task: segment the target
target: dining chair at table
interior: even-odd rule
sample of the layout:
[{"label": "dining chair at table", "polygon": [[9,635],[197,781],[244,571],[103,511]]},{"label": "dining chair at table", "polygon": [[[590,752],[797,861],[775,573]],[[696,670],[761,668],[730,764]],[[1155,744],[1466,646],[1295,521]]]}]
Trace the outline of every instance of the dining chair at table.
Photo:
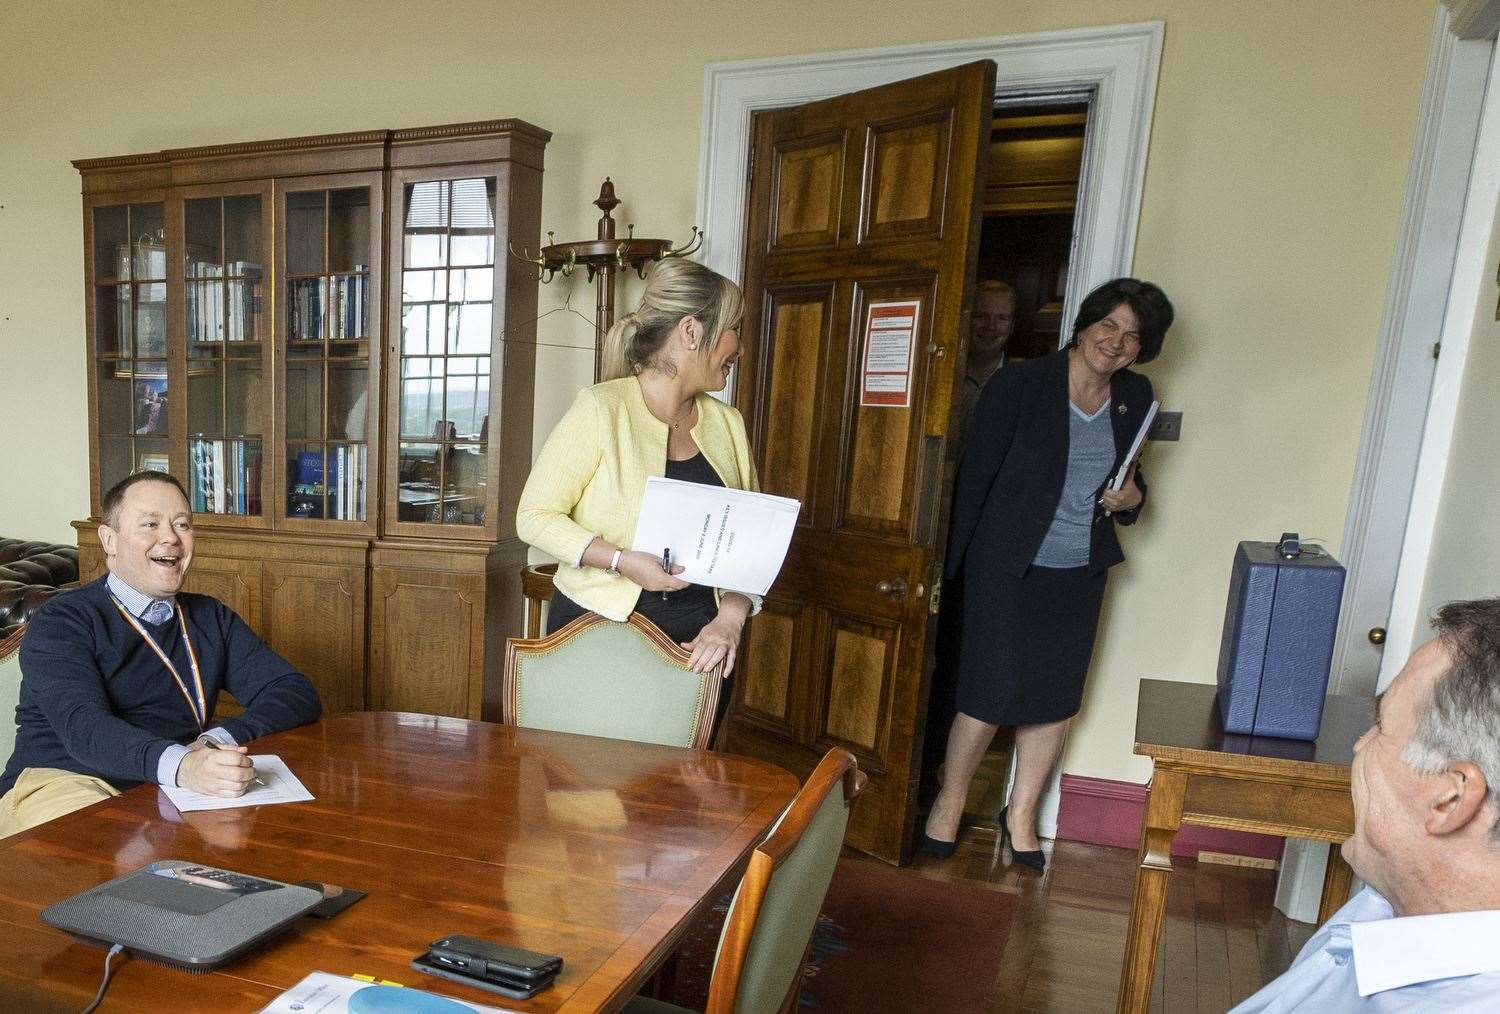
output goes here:
[{"label": "dining chair at table", "polygon": [[[868,780],[849,752],[835,748],[825,755],[766,838],[752,854],[745,874],[729,908],[714,961],[705,1014],[778,1014],[796,1009],[810,939],[839,858],[853,802]],[[624,1014],[685,1014],[685,1008],[647,997],[635,997],[623,1008]]]},{"label": "dining chair at table", "polygon": [[622,623],[589,612],[551,634],[540,638],[508,639],[503,678],[504,722],[516,726],[701,749],[708,747],[722,681],[717,673],[697,674],[689,669],[690,655],[649,621],[634,613]]}]

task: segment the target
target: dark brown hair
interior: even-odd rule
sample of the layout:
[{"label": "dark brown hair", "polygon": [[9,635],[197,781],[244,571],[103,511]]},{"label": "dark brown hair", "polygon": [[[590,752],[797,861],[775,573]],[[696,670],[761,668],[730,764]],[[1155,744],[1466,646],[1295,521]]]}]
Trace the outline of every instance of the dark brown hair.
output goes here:
[{"label": "dark brown hair", "polygon": [[169,473],[151,470],[134,472],[118,482],[105,493],[101,503],[101,515],[103,523],[111,528],[118,528],[118,513],[126,493],[132,487],[143,482],[156,481],[171,485],[183,495],[184,501],[188,499],[187,493],[180,481]]}]

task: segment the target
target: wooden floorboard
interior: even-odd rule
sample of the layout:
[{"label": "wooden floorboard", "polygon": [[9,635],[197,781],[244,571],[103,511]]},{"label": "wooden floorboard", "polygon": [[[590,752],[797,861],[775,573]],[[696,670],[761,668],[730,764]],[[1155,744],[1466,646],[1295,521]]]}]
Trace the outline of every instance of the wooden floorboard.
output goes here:
[{"label": "wooden floorboard", "polygon": [[[1135,851],[1065,841],[1048,845],[1049,865],[1045,875],[1005,864],[990,838],[967,835],[958,852],[946,863],[921,855],[907,875],[962,881],[1015,895],[1017,904],[988,1007],[995,1014],[1068,1014],[1114,1011],[1136,865]],[[1175,859],[1151,1010],[1168,1014],[1194,1014],[1201,1011],[1223,1012],[1281,973],[1313,929],[1274,911],[1275,872]]]}]

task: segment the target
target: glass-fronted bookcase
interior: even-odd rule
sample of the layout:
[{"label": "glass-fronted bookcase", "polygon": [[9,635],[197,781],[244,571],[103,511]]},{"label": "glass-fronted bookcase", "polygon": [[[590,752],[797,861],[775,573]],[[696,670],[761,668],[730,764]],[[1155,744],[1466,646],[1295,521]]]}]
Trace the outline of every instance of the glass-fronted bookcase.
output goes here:
[{"label": "glass-fronted bookcase", "polygon": [[529,265],[504,255],[507,245],[538,247],[542,160],[549,133],[517,120],[185,149],[75,162],[83,180],[92,487],[91,518],[76,522],[85,578],[105,570],[96,531],[103,491],[135,470],[168,470],[184,483],[194,515],[197,544],[187,589],[220,596],[318,684],[328,712],[367,707],[473,717],[497,717],[504,638],[522,632],[518,573],[526,554],[514,531],[515,506],[530,462],[535,355],[536,280]]}]

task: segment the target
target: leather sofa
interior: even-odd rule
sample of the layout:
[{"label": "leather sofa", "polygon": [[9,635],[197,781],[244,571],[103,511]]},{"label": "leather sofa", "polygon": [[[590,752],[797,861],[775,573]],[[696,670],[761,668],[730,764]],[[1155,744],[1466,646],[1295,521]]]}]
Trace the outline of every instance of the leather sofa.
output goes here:
[{"label": "leather sofa", "polygon": [[17,631],[45,601],[65,588],[76,586],[78,575],[76,547],[37,541],[0,537],[0,641]]}]

